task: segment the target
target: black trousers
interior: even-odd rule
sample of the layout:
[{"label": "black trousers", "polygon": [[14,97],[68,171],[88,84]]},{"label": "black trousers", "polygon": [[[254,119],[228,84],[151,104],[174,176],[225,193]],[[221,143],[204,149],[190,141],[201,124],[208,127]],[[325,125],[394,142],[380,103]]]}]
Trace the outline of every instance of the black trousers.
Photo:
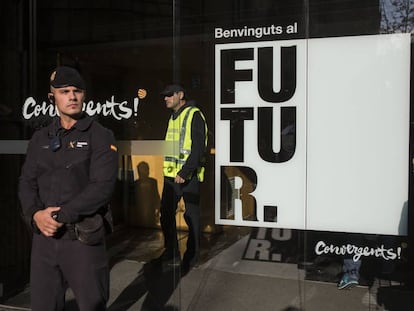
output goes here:
[{"label": "black trousers", "polygon": [[174,183],[174,179],[169,177],[164,177],[164,185],[162,194],[160,211],[161,213],[160,221],[164,237],[166,252],[178,254],[179,250],[178,245],[176,226],[176,213],[177,205],[181,198],[183,198],[185,205],[185,209],[184,218],[188,227],[189,233],[186,248],[185,257],[192,258],[197,255],[199,250],[200,230],[200,184],[196,176],[182,184]]},{"label": "black trousers", "polygon": [[105,244],[101,244],[93,246],[86,245],[76,240],[49,238],[39,234],[34,234],[32,245],[31,262],[31,307],[33,311],[57,311],[64,310],[66,289],[70,287],[74,294],[80,311],[98,311],[106,310],[106,304],[109,297],[109,273],[108,262],[106,253]]}]

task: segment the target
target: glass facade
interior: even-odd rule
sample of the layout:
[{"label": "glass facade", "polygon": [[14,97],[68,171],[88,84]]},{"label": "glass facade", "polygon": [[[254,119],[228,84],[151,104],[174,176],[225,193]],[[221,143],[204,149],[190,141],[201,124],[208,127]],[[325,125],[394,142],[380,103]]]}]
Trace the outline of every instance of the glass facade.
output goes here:
[{"label": "glass facade", "polygon": [[[0,2],[2,48],[0,52],[2,100],[0,104],[0,199],[2,209],[0,242],[0,304],[30,309],[29,270],[31,238],[20,216],[17,187],[28,141],[36,129],[49,123],[56,112],[47,97],[50,73],[58,65],[73,66],[81,72],[87,84],[87,94],[84,109],[116,134],[119,154],[119,174],[112,202],[115,231],[107,240],[111,269],[110,310],[406,310],[412,303],[413,277],[412,146],[412,35],[414,24],[414,2],[409,0],[294,0],[288,1],[254,0],[248,1],[116,0],[95,1],[6,0]],[[179,265],[158,272],[150,266],[150,261],[160,255],[164,244],[160,223],[160,203],[163,186],[164,139],[170,114],[160,93],[171,81],[180,81],[185,85],[188,98],[195,100],[205,116],[209,128],[205,180],[201,187],[200,220],[200,266],[185,274]],[[188,227],[184,217],[185,205],[182,200],[177,207],[176,218],[181,255],[188,237]],[[70,290],[67,298],[69,310],[76,309]]]}]

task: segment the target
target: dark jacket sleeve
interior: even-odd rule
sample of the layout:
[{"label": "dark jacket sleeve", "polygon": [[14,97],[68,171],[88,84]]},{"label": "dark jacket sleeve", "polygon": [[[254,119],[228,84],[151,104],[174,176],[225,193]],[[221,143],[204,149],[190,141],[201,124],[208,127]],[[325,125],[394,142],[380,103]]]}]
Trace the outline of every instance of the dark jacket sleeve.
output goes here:
[{"label": "dark jacket sleeve", "polygon": [[191,137],[192,141],[191,152],[186,162],[178,173],[179,176],[185,179],[188,179],[188,176],[197,171],[197,168],[203,165],[205,160],[205,154],[206,150],[205,143],[205,121],[201,116],[199,111],[195,112],[192,120],[191,129]]},{"label": "dark jacket sleeve", "polygon": [[33,223],[33,215],[38,211],[44,209],[43,203],[41,201],[39,195],[37,179],[37,162],[38,150],[39,146],[38,139],[41,133],[36,131],[29,143],[24,164],[23,163],[22,172],[19,181],[18,194],[21,205],[22,210],[22,214],[26,223],[34,229],[37,230],[37,227]]},{"label": "dark jacket sleeve", "polygon": [[72,200],[62,205],[58,215],[58,221],[65,223],[74,223],[80,220],[81,217],[94,214],[101,208],[107,205],[111,198],[116,181],[118,170],[118,156],[115,147],[115,140],[111,131],[99,126],[99,131],[93,131],[91,140],[92,148],[89,171],[89,179],[87,185],[79,194],[74,196]]}]

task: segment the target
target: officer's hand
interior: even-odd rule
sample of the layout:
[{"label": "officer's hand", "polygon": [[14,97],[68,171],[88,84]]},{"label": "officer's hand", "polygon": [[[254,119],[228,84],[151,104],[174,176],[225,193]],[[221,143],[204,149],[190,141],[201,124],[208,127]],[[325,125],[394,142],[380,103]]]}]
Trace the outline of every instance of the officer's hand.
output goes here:
[{"label": "officer's hand", "polygon": [[33,219],[35,222],[38,228],[42,233],[44,235],[48,237],[50,237],[54,235],[63,224],[58,222],[52,218],[52,212],[61,210],[60,209],[60,207],[49,207],[45,209],[38,211],[33,215]]},{"label": "officer's hand", "polygon": [[184,183],[185,181],[186,180],[181,177],[182,176],[177,175],[175,178],[175,183]]}]

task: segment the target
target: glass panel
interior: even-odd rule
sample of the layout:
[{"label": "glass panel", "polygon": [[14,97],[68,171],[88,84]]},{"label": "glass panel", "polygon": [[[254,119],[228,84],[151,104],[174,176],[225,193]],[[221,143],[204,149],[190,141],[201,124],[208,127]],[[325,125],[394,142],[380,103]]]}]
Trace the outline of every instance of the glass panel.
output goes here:
[{"label": "glass panel", "polygon": [[[318,231],[307,231],[305,241],[306,252],[305,269],[305,302],[306,310],[327,310],[339,307],[340,310],[397,309],[410,304],[404,294],[410,282],[411,274],[403,276],[402,271],[409,271],[409,239],[407,235],[409,186],[408,182],[409,144],[409,86],[411,42],[410,35],[377,35],[410,32],[412,25],[405,28],[399,26],[409,14],[410,2],[370,1],[310,1],[309,30],[310,37],[325,38],[317,40],[310,39],[308,57],[309,65],[308,142],[307,226]],[[399,146],[390,147],[395,153],[395,162],[389,161],[390,155],[380,160],[388,152],[383,148],[389,131],[382,131],[384,124],[393,124],[398,134],[392,138]],[[390,28],[389,17],[397,22]],[[319,110],[319,104],[326,107]]]},{"label": "glass panel", "polygon": [[23,94],[27,89],[27,80],[22,77],[25,72],[25,67],[22,61],[24,56],[22,44],[23,36],[27,29],[22,23],[23,18],[30,8],[28,3],[21,1],[3,1],[0,5],[0,37],[2,41],[2,47],[0,51],[0,75],[2,99],[0,105],[0,169],[1,173],[0,184],[0,201],[2,213],[0,220],[0,302],[23,289],[29,278],[30,237],[21,218],[17,193],[18,178],[20,174],[20,169],[24,159],[22,155],[26,147],[26,143],[18,141],[25,135],[26,131],[22,125],[20,110]]},{"label": "glass panel", "polygon": [[[213,147],[213,157],[208,157],[206,182],[202,185],[201,222],[203,232],[201,239],[200,267],[192,270],[180,280],[181,309],[202,310],[221,310],[228,307],[237,310],[279,310],[295,306],[306,306],[303,297],[305,273],[304,268],[304,231],[291,229],[292,223],[304,223],[303,212],[290,222],[280,211],[284,201],[280,201],[279,194],[289,192],[289,187],[297,187],[299,194],[290,195],[289,199],[299,208],[304,204],[304,178],[301,174],[305,158],[294,158],[295,167],[288,178],[277,180],[276,169],[279,163],[288,163],[295,151],[295,125],[301,125],[300,130],[305,130],[305,124],[298,121],[299,111],[305,112],[305,107],[298,98],[305,98],[306,90],[305,78],[301,76],[293,102],[288,102],[294,92],[295,77],[300,75],[293,70],[295,54],[290,46],[298,44],[302,58],[297,62],[298,72],[303,73],[306,57],[306,4],[301,1],[260,1],[256,2],[246,1],[220,2],[211,1],[200,4],[200,17],[194,12],[191,35],[181,21],[181,43],[182,63],[181,76],[185,79],[200,71],[200,90],[190,88],[192,97],[199,101],[213,134],[209,136],[209,146]],[[195,37],[195,29],[200,29],[200,33]],[[280,66],[281,58],[287,62]],[[306,141],[301,141],[301,149]],[[196,26],[200,20],[200,28]]]},{"label": "glass panel", "polygon": [[[1,218],[0,293],[0,302],[17,307],[30,307],[29,270],[30,238],[20,216],[17,184],[28,140],[36,129],[49,123],[56,111],[47,96],[51,71],[58,65],[74,66],[81,72],[87,83],[85,111],[115,133],[119,154],[119,174],[111,203],[116,231],[107,238],[110,278],[109,310],[324,310],[402,309],[409,305],[412,287],[411,160],[411,90],[413,2],[403,0],[329,0],[139,1],[128,0],[86,1],[0,1],[1,39],[5,46],[0,52],[2,88],[4,99],[0,105],[0,158],[2,176],[0,198],[4,212]],[[187,101],[194,101],[205,117],[208,128],[204,182],[200,183],[200,199],[195,191],[187,191],[176,204],[168,202],[176,230],[165,236],[162,225],[161,201],[176,199],[166,186],[164,166],[165,155],[186,159],[178,144],[165,142],[171,112],[162,91],[171,82],[183,83]],[[199,225],[200,245],[197,265],[185,266],[185,255],[193,226]],[[159,258],[170,243],[181,258]],[[73,293],[69,290],[66,297],[66,309],[76,309]],[[187,219],[190,208],[186,200],[201,214]]]}]

